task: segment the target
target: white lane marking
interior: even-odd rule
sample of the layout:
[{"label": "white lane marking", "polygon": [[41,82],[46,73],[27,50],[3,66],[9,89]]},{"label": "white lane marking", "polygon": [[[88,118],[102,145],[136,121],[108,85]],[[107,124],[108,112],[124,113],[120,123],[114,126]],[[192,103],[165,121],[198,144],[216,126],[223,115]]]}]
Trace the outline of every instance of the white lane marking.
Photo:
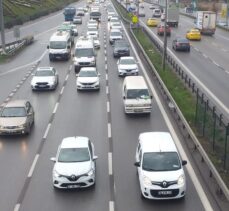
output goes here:
[{"label": "white lane marking", "polygon": [[105,56],[105,62],[107,62],[107,56]]},{"label": "white lane marking", "polygon": [[68,80],[69,74],[67,74],[65,80],[66,82]]},{"label": "white lane marking", "polygon": [[53,112],[53,114],[55,114],[57,110],[59,103],[58,101],[55,105]]},{"label": "white lane marking", "polygon": [[109,152],[108,155],[108,169],[109,175],[112,175],[113,174],[112,169],[112,152]]},{"label": "white lane marking", "polygon": [[46,129],[45,133],[43,137],[43,139],[46,139],[50,128],[51,127],[51,123],[49,123]]},{"label": "white lane marking", "polygon": [[110,87],[106,86],[106,94],[109,94],[109,88]]},{"label": "white lane marking", "polygon": [[62,87],[60,94],[61,95],[62,95],[65,87]]},{"label": "white lane marking", "polygon": [[229,71],[224,71],[228,74],[229,74]]},{"label": "white lane marking", "polygon": [[32,177],[33,172],[34,170],[39,157],[39,154],[36,154],[36,155],[33,162],[28,175],[29,178]]},{"label": "white lane marking", "polygon": [[16,87],[17,88],[21,87],[20,86],[19,83]]},{"label": "white lane marking", "polygon": [[38,63],[36,62],[42,60],[42,59],[47,52],[47,50],[45,50],[40,57],[36,60],[30,63],[17,67],[10,70],[6,72],[0,74],[0,77],[8,74],[19,70],[22,69],[23,69],[35,63]]},{"label": "white lane marking", "polygon": [[20,207],[20,204],[16,204],[14,208],[14,211],[19,211]]},{"label": "white lane marking", "polygon": [[229,38],[223,36],[218,34],[215,34],[215,36],[220,37],[224,39],[229,41]]},{"label": "white lane marking", "polygon": [[213,60],[212,62],[217,66],[220,67],[220,65]]},{"label": "white lane marking", "polygon": [[[185,71],[200,85],[198,86],[201,86],[205,92],[219,104],[219,106],[221,106],[224,111],[226,111],[227,114],[229,114],[229,107],[224,104],[219,100],[220,99],[216,97],[207,87],[207,86],[203,85],[205,84],[197,78],[196,75],[194,75],[190,69],[184,65],[172,51],[168,48],[167,51],[177,60],[175,61],[180,61],[178,62]],[[153,32],[149,30],[149,31],[162,45],[162,41],[157,37],[156,36]],[[145,23],[140,20],[142,24],[143,25],[147,28],[145,24]]]},{"label": "white lane marking", "polygon": [[104,52],[105,56],[107,53],[105,49]]},{"label": "white lane marking", "polygon": [[16,92],[17,91],[16,87],[12,92]]},{"label": "white lane marking", "polygon": [[106,80],[107,82],[108,80],[108,76],[107,72],[105,76]]},{"label": "white lane marking", "polygon": [[222,48],[221,50],[224,52],[227,52],[227,49]]},{"label": "white lane marking", "polygon": [[107,113],[111,112],[110,111],[110,103],[111,102],[107,101]]},{"label": "white lane marking", "polygon": [[12,93],[8,96],[11,97],[15,94],[13,93]]},{"label": "white lane marking", "polygon": [[207,55],[203,53],[203,55],[202,53],[203,57],[208,58],[208,56]]},{"label": "white lane marking", "polygon": [[105,65],[105,70],[109,69],[108,68],[108,65],[106,63]]},{"label": "white lane marking", "polygon": [[109,211],[114,211],[114,201],[109,201]]},{"label": "white lane marking", "polygon": [[6,100],[7,101],[11,100],[10,99],[9,96]]},{"label": "white lane marking", "polygon": [[144,67],[133,44],[123,24],[122,23],[127,39],[128,37],[129,42],[131,45],[135,55],[138,61],[140,61],[140,65],[143,72],[151,90],[161,112],[168,128],[172,135],[172,136],[174,139],[182,158],[188,161],[190,165],[187,165],[186,169],[187,169],[189,175],[201,201],[203,206],[204,206],[205,210],[212,211],[213,211],[213,208],[212,208],[210,203],[195,173],[193,167],[192,169],[191,163],[185,153],[184,149],[183,149],[179,139],[169,119],[161,102],[160,101],[159,96],[158,96],[153,84],[150,79],[147,72]]},{"label": "white lane marking", "polygon": [[107,127],[108,125],[108,138],[111,138],[111,123],[108,123]]}]

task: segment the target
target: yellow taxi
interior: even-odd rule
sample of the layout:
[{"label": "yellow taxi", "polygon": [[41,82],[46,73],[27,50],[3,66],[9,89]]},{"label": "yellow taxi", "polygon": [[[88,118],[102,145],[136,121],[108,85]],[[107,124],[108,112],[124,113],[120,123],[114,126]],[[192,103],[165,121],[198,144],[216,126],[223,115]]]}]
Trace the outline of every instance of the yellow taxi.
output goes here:
[{"label": "yellow taxi", "polygon": [[199,30],[197,29],[189,29],[191,30],[187,31],[186,36],[187,39],[192,40],[201,40],[201,34]]},{"label": "yellow taxi", "polygon": [[159,21],[157,19],[153,18],[148,18],[146,23],[148,27],[149,26],[153,26],[151,27],[155,26],[156,27],[158,25]]}]

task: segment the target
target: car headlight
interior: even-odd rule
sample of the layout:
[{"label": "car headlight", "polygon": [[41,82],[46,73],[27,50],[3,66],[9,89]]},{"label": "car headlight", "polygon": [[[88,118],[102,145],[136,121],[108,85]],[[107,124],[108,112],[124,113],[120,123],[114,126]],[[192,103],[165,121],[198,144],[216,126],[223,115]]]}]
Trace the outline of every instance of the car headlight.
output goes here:
[{"label": "car headlight", "polygon": [[55,169],[53,172],[54,177],[61,177],[61,176]]},{"label": "car headlight", "polygon": [[5,129],[3,128],[5,127],[0,125],[0,129]]},{"label": "car headlight", "polygon": [[145,186],[150,186],[152,184],[150,179],[146,176],[143,176],[143,182]]},{"label": "car headlight", "polygon": [[179,185],[183,185],[185,181],[184,175],[181,175],[178,179],[177,184]]},{"label": "car headlight", "polygon": [[88,173],[87,172],[88,176],[92,176],[94,173],[93,169],[91,169]]},{"label": "car headlight", "polygon": [[26,123],[25,123],[21,125],[16,126],[18,127],[16,128],[21,128],[22,129],[26,127]]}]

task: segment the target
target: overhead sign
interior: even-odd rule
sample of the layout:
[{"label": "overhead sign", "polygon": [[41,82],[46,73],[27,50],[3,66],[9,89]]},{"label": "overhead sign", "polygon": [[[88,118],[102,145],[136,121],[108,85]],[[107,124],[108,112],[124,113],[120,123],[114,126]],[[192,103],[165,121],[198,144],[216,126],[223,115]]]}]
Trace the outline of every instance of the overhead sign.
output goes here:
[{"label": "overhead sign", "polygon": [[139,22],[138,18],[135,14],[133,17],[132,15],[132,23],[136,24],[137,23]]}]

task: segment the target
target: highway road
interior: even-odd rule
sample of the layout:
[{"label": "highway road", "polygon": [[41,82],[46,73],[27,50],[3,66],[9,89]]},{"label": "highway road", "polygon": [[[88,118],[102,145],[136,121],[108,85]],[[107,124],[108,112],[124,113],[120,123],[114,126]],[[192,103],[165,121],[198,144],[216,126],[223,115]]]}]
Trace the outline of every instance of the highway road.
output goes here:
[{"label": "highway road", "polygon": [[[152,112],[150,116],[125,116],[121,94],[121,89],[123,78],[118,78],[116,60],[112,57],[113,48],[108,41],[109,32],[107,22],[106,8],[101,4],[102,16],[102,21],[100,25],[100,35],[101,49],[97,51],[97,67],[101,75],[101,88],[99,92],[76,92],[76,79],[71,59],[67,62],[60,61],[49,62],[46,46],[51,35],[59,24],[64,21],[62,12],[44,18],[26,26],[26,30],[36,32],[36,41],[12,60],[0,66],[0,102],[16,99],[28,99],[34,107],[35,113],[35,124],[30,135],[9,137],[0,136],[0,187],[1,192],[0,211],[61,211],[65,210],[106,211],[122,211],[157,210],[164,211],[169,210],[184,211],[220,210],[204,183],[202,178],[194,172],[195,167],[186,149],[182,147],[183,142],[179,141],[179,135],[173,127],[153,87],[141,62],[132,48],[131,53],[139,61],[140,71],[149,81],[149,85],[154,96]],[[139,133],[146,131],[170,131],[175,139],[181,155],[183,159],[188,159],[189,163],[185,168],[187,179],[187,194],[185,200],[165,201],[149,201],[141,199],[138,181],[134,164],[134,157]],[[59,191],[54,189],[52,185],[52,172],[53,164],[49,158],[55,156],[58,145],[65,136],[89,136],[94,144],[96,153],[99,157],[97,161],[96,186],[85,190],[75,190]],[[37,66],[54,66],[59,74],[59,85],[55,91],[45,92],[32,92],[30,85],[31,75]],[[85,33],[85,24],[89,17],[87,13],[83,19],[84,24],[78,27],[79,33]],[[79,1],[75,6],[83,6],[85,2]]]},{"label": "highway road", "polygon": [[[168,47],[172,52],[190,71],[200,82],[197,82],[203,91],[218,108],[224,115],[228,120],[229,116],[229,100],[227,94],[229,87],[228,81],[229,77],[228,57],[229,55],[229,43],[228,32],[221,29],[217,28],[216,32],[214,36],[202,36],[202,41],[191,41],[192,48],[190,53],[179,52],[175,52],[172,48],[172,40],[176,37],[185,37],[186,31],[194,27],[194,20],[185,16],[180,15],[179,28],[172,28],[171,37],[168,37]],[[145,2],[144,5],[145,5],[144,9],[146,16],[140,18],[142,24],[146,27],[146,20],[150,17],[152,17],[152,11],[149,7],[149,4]],[[163,36],[161,37],[158,36],[156,27],[151,27],[152,32],[163,41]]]}]

